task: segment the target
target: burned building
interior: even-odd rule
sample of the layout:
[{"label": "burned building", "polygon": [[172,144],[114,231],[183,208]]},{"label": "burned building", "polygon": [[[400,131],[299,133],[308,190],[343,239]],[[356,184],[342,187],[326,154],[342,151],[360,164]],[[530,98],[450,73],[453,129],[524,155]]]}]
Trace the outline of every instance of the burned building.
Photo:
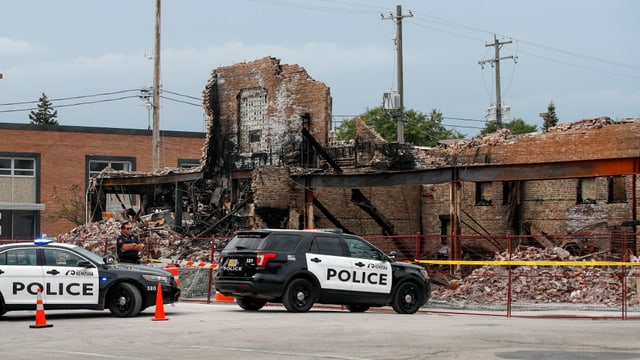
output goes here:
[{"label": "burned building", "polygon": [[[475,139],[446,142],[435,148],[421,148],[404,144],[388,143],[362,122],[357,122],[356,140],[346,145],[330,142],[331,102],[329,88],[310,77],[301,66],[282,65],[278,59],[267,57],[259,60],[215,69],[204,90],[204,106],[210,123],[200,166],[186,171],[170,171],[165,175],[103,173],[95,179],[95,194],[104,193],[125,187],[143,197],[143,214],[163,208],[176,216],[175,228],[185,236],[227,236],[239,229],[264,227],[283,228],[320,228],[335,227],[361,235],[406,236],[391,244],[405,259],[414,257],[415,235],[442,234],[421,244],[418,255],[438,253],[446,236],[479,235],[470,245],[490,252],[501,251],[505,244],[493,239],[493,234],[564,234],[626,231],[635,233],[638,208],[638,174],[640,170],[640,119],[613,121],[605,117],[564,124],[540,133],[516,135],[506,130]],[[459,257],[465,245],[456,244],[454,251]]]}]

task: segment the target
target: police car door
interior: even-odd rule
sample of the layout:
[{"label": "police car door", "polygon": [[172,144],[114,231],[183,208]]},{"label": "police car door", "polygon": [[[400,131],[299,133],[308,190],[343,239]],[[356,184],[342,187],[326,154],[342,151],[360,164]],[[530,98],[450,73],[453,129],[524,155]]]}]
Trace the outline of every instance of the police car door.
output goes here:
[{"label": "police car door", "polygon": [[78,265],[80,261],[91,263],[85,258],[69,250],[58,248],[47,247],[43,248],[45,263],[43,267],[45,283],[45,289],[43,296],[45,303],[52,304],[97,304],[99,291],[98,280],[98,269],[95,267],[86,268]]},{"label": "police car door", "polygon": [[345,241],[352,261],[353,291],[381,293],[390,293],[392,280],[392,268],[390,263],[381,251],[359,238],[345,236]]},{"label": "police car door", "polygon": [[341,290],[351,290],[350,274],[351,268],[351,259],[345,256],[346,254],[340,238],[338,236],[322,235],[313,237],[309,251],[306,255],[307,266],[308,270],[314,274],[319,281],[322,289]]},{"label": "police car door", "polygon": [[0,253],[0,293],[4,299],[5,304],[35,304],[37,299],[37,290],[43,286],[43,275],[42,268],[37,266],[36,249],[32,247],[25,247],[23,248],[13,248]]}]

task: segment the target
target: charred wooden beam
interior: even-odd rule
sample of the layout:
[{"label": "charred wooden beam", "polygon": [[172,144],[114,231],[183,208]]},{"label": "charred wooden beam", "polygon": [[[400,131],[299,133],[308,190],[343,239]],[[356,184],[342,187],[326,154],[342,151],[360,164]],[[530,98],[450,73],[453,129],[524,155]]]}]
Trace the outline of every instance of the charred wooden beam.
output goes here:
[{"label": "charred wooden beam", "polygon": [[306,128],[302,128],[302,133],[307,139],[311,145],[329,164],[333,168],[336,173],[341,173],[344,171],[340,167],[330,155],[326,152],[322,146],[313,136]]},{"label": "charred wooden beam", "polygon": [[334,224],[337,227],[341,229],[342,229],[343,233],[354,234],[341,223],[338,218],[333,215],[314,195],[313,198],[313,202],[314,206],[320,210],[330,222]]}]

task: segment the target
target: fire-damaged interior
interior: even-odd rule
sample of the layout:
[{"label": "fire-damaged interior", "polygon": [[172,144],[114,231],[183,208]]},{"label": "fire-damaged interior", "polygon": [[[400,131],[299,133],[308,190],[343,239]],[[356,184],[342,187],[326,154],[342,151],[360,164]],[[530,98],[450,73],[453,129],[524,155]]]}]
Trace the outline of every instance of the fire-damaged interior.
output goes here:
[{"label": "fire-damaged interior", "polygon": [[[553,240],[549,233],[576,232],[604,222],[598,230],[617,231],[624,221],[632,221],[624,228],[635,233],[637,217],[637,175],[640,171],[640,157],[634,137],[640,127],[638,119],[617,124],[606,118],[587,121],[527,137],[517,138],[505,130],[484,138],[442,144],[428,149],[385,141],[362,121],[356,119],[356,139],[348,144],[331,140],[331,99],[328,87],[312,78],[298,65],[281,65],[277,59],[268,57],[256,61],[215,69],[204,90],[203,102],[209,124],[200,165],[192,168],[167,168],[149,172],[119,172],[107,169],[92,180],[89,192],[89,211],[93,221],[121,215],[156,226],[165,226],[186,237],[227,237],[237,230],[263,227],[296,229],[320,227],[335,227],[349,233],[390,236],[400,259],[415,259],[415,244],[394,235],[437,233],[444,235],[477,234],[479,241],[464,243],[453,237],[450,243],[427,244],[422,251],[436,253],[447,246],[447,257],[462,258],[464,254],[491,254],[505,250],[505,244],[492,238],[491,233],[529,234],[543,246],[562,246],[577,254],[585,251],[586,245]],[[620,141],[601,152],[587,151],[593,136],[614,137]],[[561,204],[546,194],[558,191],[578,193],[569,204]],[[568,220],[545,222],[530,214],[559,214]],[[608,182],[613,197],[590,195],[591,189],[605,189]],[[560,149],[553,152],[534,150],[546,147]],[[562,150],[567,141],[571,141],[572,150]],[[524,187],[528,181],[540,185]]]}]

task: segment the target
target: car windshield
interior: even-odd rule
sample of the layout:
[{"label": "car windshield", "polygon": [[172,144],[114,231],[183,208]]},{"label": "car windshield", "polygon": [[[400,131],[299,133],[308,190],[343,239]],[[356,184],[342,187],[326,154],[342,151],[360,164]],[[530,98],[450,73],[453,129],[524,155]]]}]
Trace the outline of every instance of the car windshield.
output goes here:
[{"label": "car windshield", "polygon": [[98,264],[104,264],[104,262],[103,257],[93,253],[86,249],[79,246],[73,245],[73,250],[85,257],[89,258],[92,261]]}]

